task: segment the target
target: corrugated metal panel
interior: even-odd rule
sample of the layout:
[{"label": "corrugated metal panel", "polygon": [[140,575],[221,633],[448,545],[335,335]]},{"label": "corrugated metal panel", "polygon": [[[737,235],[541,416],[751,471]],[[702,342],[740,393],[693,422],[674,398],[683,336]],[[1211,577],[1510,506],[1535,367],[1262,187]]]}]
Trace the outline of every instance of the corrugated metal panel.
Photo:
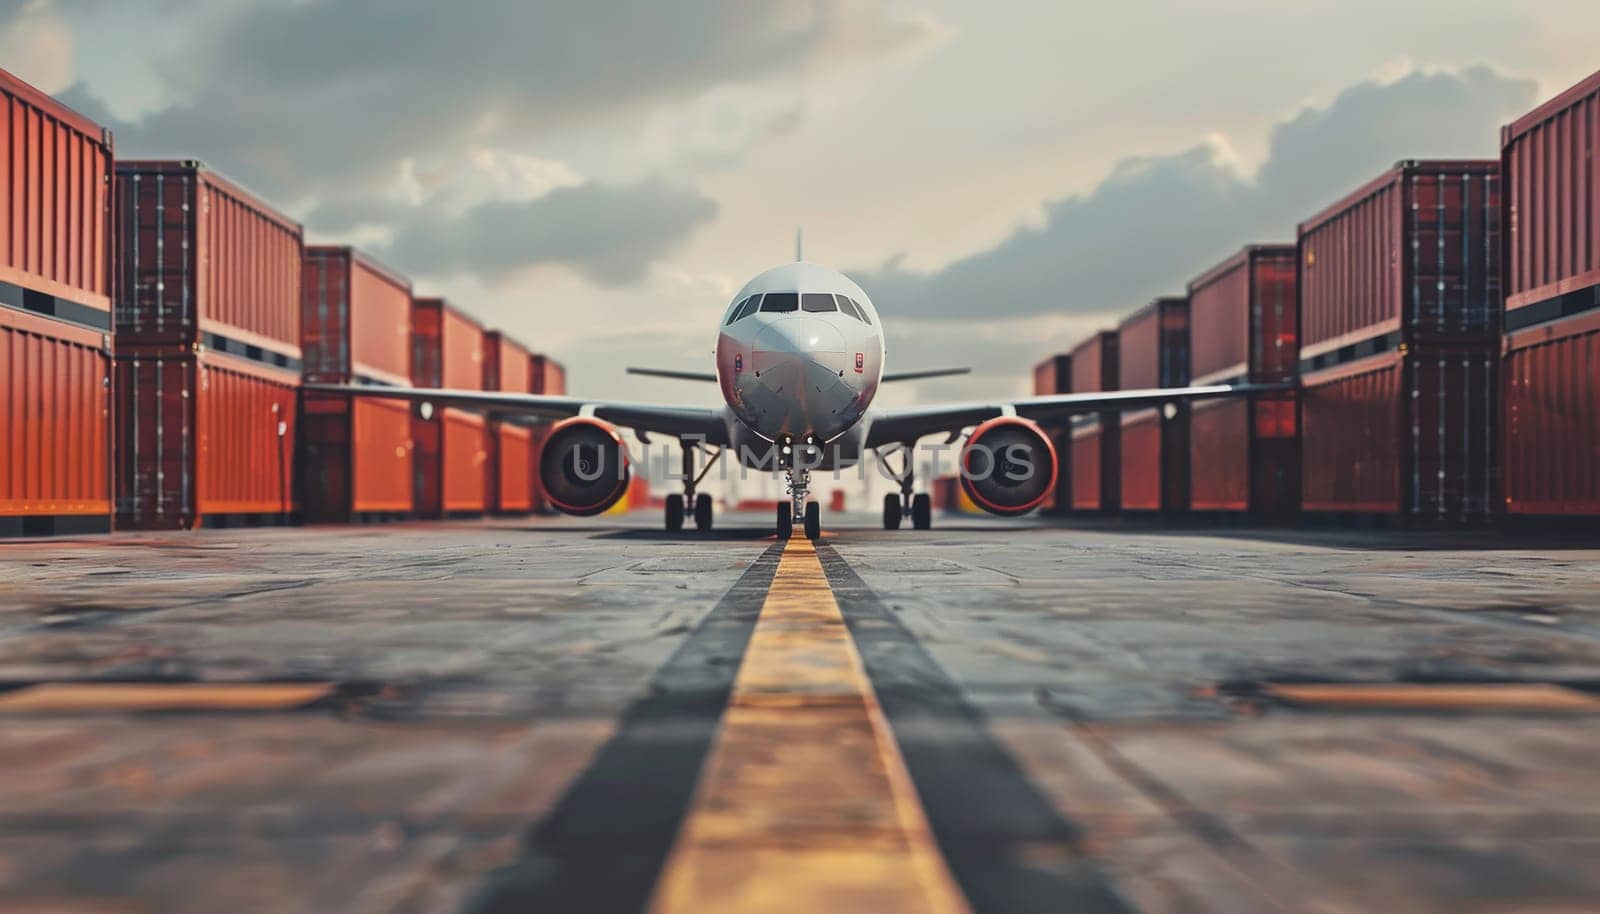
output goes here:
[{"label": "corrugated metal panel", "polygon": [[485,421],[481,415],[446,408],[442,413],[442,507],[445,514],[477,514],[487,510],[487,485],[488,459]]},{"label": "corrugated metal panel", "polygon": [[1124,414],[1121,426],[1120,503],[1123,510],[1136,511],[1157,511],[1162,509],[1162,440],[1160,416],[1157,410],[1150,409]]},{"label": "corrugated metal panel", "polygon": [[0,308],[0,428],[6,431],[0,442],[0,517],[104,516],[108,524],[112,508],[109,460],[110,408],[110,360],[101,334],[23,312]]},{"label": "corrugated metal panel", "polygon": [[118,434],[117,461],[117,525],[124,528],[169,529],[193,527],[207,518],[237,515],[286,515],[293,512],[292,477],[295,443],[297,375],[229,356],[209,354],[196,356],[177,347],[121,354],[117,360]]},{"label": "corrugated metal panel", "polygon": [[493,460],[496,476],[493,510],[499,514],[524,514],[533,509],[533,438],[530,429],[496,422],[491,437],[493,445]]},{"label": "corrugated metal panel", "polygon": [[1507,512],[1522,515],[1600,516],[1600,312],[1596,311],[1512,334],[1502,368],[1505,386],[1503,462],[1504,476],[1503,503]]},{"label": "corrugated metal panel", "polygon": [[484,366],[483,389],[520,392],[530,392],[533,385],[533,358],[526,348],[500,331],[490,331],[484,334],[483,346]]},{"label": "corrugated metal panel", "polygon": [[1034,369],[1034,395],[1051,395],[1071,392],[1071,357],[1067,355],[1055,355],[1039,363]]},{"label": "corrugated metal panel", "polygon": [[1424,521],[1485,520],[1492,507],[1495,352],[1485,346],[1453,349],[1419,348],[1406,353],[1388,353],[1306,376],[1301,408],[1303,502],[1305,510],[1397,514]]},{"label": "corrugated metal panel", "polygon": [[1072,505],[1073,510],[1094,511],[1102,510],[1102,440],[1101,429],[1098,424],[1089,424],[1074,429],[1071,436],[1072,490]]},{"label": "corrugated metal panel", "polygon": [[441,337],[443,382],[446,388],[476,390],[483,389],[483,353],[484,335],[482,326],[469,316],[446,303],[444,309]]},{"label": "corrugated metal panel", "polygon": [[412,450],[409,406],[406,401],[348,397],[308,394],[302,397],[302,440],[300,475],[304,499],[303,510],[309,521],[345,521],[359,516],[411,514],[413,505]]},{"label": "corrugated metal panel", "polygon": [[1295,376],[1298,365],[1296,248],[1291,245],[1261,245],[1248,247],[1190,283],[1191,379],[1199,384],[1247,377],[1258,382],[1286,380]]},{"label": "corrugated metal panel", "polygon": [[[118,217],[116,311],[118,335],[126,342],[141,344],[195,342],[287,367],[299,367],[303,246],[300,226],[196,162],[122,162],[116,163],[116,193]],[[260,348],[287,358],[276,360],[261,357]]]},{"label": "corrugated metal panel", "polygon": [[411,374],[411,298],[409,282],[349,248],[329,247],[306,247],[302,275],[302,344],[305,376],[308,381],[338,383],[356,379],[404,385]]},{"label": "corrugated metal panel", "polygon": [[1196,511],[1247,511],[1250,507],[1250,404],[1242,399],[1225,399],[1197,403],[1191,412],[1191,508]]},{"label": "corrugated metal panel", "polygon": [[1506,178],[1507,204],[1507,309],[1516,310],[1600,283],[1600,75],[1599,71],[1508,126],[1502,133],[1502,160]]},{"label": "corrugated metal panel", "polygon": [[1500,198],[1499,163],[1487,161],[1407,161],[1299,226],[1301,360],[1369,338],[1399,331],[1410,339],[1436,342],[1487,339],[1496,332],[1503,303],[1499,275],[1500,241]]},{"label": "corrugated metal panel", "polygon": [[443,384],[443,367],[440,341],[443,319],[443,301],[438,299],[413,299],[411,311],[412,333],[412,353],[410,361],[410,375],[413,386],[428,388],[440,388]]},{"label": "corrugated metal panel", "polygon": [[0,191],[0,283],[28,293],[30,302],[18,301],[15,306],[52,313],[87,311],[82,321],[104,330],[109,313],[109,194],[107,184],[112,155],[109,132],[1,69],[0,74]]}]

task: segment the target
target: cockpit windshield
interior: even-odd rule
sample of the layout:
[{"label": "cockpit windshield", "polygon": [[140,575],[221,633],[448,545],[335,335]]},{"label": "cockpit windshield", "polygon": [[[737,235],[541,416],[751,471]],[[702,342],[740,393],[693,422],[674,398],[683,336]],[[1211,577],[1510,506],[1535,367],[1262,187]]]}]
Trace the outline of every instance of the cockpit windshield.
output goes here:
[{"label": "cockpit windshield", "polygon": [[803,311],[811,313],[818,313],[833,312],[837,310],[833,295],[826,293],[803,293],[801,301],[801,307]]},{"label": "cockpit windshield", "polygon": [[764,313],[787,313],[796,311],[798,308],[799,294],[794,292],[775,292],[766,294],[759,309]]}]

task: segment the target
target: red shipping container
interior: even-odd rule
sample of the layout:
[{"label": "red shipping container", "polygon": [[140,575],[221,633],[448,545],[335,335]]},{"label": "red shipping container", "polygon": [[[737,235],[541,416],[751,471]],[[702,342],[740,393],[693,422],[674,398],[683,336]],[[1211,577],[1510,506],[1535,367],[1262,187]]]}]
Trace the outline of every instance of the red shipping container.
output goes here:
[{"label": "red shipping container", "polygon": [[[1072,424],[1071,469],[1072,505],[1073,510],[1116,511],[1120,501],[1120,413],[1112,410],[1074,418]],[[1101,331],[1077,346],[1069,355],[1072,392],[1086,393],[1118,390],[1118,334],[1114,331]]]},{"label": "red shipping container", "polygon": [[[533,354],[531,374],[533,385],[530,392],[542,395],[559,396],[567,394],[565,369],[560,363],[545,355]],[[535,513],[549,513],[550,508],[537,473],[544,440],[547,433],[547,427],[537,427],[534,431],[534,451],[533,458],[535,473],[533,484],[532,509]]]},{"label": "red shipping container", "polygon": [[[487,507],[489,465],[485,421],[480,414],[451,408],[421,412],[412,418],[413,435],[417,442],[414,489],[418,513],[425,517],[482,514]],[[417,298],[411,308],[413,343],[411,361],[415,386],[473,390],[484,389],[484,332],[478,323],[440,298]]]},{"label": "red shipping container", "polygon": [[[1120,505],[1123,510],[1177,512],[1187,510],[1189,477],[1188,405],[1177,403],[1125,412],[1120,417]],[[1119,388],[1125,390],[1184,386],[1188,383],[1189,327],[1188,301],[1184,298],[1162,297],[1128,318],[1119,326],[1117,348]]]},{"label": "red shipping container", "polygon": [[1493,340],[1498,332],[1503,305],[1500,278],[1500,164],[1492,161],[1401,161],[1395,167],[1299,226],[1300,278],[1300,356],[1302,373],[1331,367],[1399,347],[1401,342],[1455,343]]},{"label": "red shipping container", "polygon": [[1509,333],[1502,367],[1505,390],[1502,451],[1504,509],[1514,515],[1600,516],[1600,309],[1591,309],[1581,314]]},{"label": "red shipping container", "polygon": [[1307,511],[1399,515],[1410,521],[1454,523],[1488,520],[1492,511],[1496,376],[1498,355],[1491,347],[1417,347],[1401,352],[1388,352],[1303,376],[1300,428],[1303,436],[1302,500]]},{"label": "red shipping container", "polygon": [[1502,130],[1502,161],[1506,185],[1506,267],[1508,292],[1505,328],[1501,504],[1509,514],[1600,518],[1600,173],[1600,76],[1598,72]]},{"label": "red shipping container", "polygon": [[[489,505],[492,512],[498,514],[526,514],[533,509],[533,476],[536,471],[532,458],[533,448],[532,431],[528,426],[494,420],[489,427]],[[490,331],[484,335],[484,389],[527,393],[532,387],[533,360],[527,349],[500,331]]]},{"label": "red shipping container", "polygon": [[[411,293],[409,281],[349,247],[306,247],[302,275],[301,321],[304,376],[307,381],[407,386],[411,381]],[[309,520],[330,521],[408,516],[413,510],[411,411],[406,401],[307,394],[302,400],[303,463],[299,469],[304,513]]]},{"label": "red shipping container", "polygon": [[99,331],[0,306],[0,428],[6,431],[0,446],[0,535],[29,535],[109,531],[112,506],[109,439],[110,425],[110,353],[105,335]]},{"label": "red shipping container", "polygon": [[[1042,513],[1060,513],[1070,509],[1072,500],[1071,469],[1071,428],[1047,429],[1057,454],[1059,462],[1055,489],[1039,507]],[[1056,355],[1044,360],[1034,368],[1034,394],[1040,396],[1071,393],[1071,357],[1067,355]]]},{"label": "red shipping container", "polygon": [[[1297,377],[1299,352],[1297,332],[1297,248],[1292,245],[1252,245],[1229,258],[1189,283],[1192,384],[1284,382]],[[1210,400],[1193,404],[1190,414],[1190,507],[1194,511],[1251,512],[1261,517],[1284,519],[1299,509],[1298,439],[1292,393],[1263,398]],[[1251,422],[1252,402],[1267,414],[1288,414],[1289,424]]]},{"label": "red shipping container", "polygon": [[111,519],[110,404],[109,194],[106,182],[112,159],[110,132],[0,69],[0,285],[0,429],[7,431],[0,443],[0,535],[108,531]]},{"label": "red shipping container", "polygon": [[289,521],[296,509],[292,489],[299,374],[239,357],[171,346],[141,350],[127,346],[116,359],[116,388],[119,402],[117,438],[117,525],[122,528],[185,529],[196,526]]},{"label": "red shipping container", "polygon": [[117,241],[116,316],[119,344],[196,344],[296,371],[300,369],[300,326],[303,237],[301,226],[196,161],[121,161],[116,164]]},{"label": "red shipping container", "polygon": [[0,160],[6,169],[0,177],[0,285],[0,305],[45,314],[105,331],[110,330],[109,269],[109,198],[106,184],[113,158],[110,132],[8,73],[0,69]]}]

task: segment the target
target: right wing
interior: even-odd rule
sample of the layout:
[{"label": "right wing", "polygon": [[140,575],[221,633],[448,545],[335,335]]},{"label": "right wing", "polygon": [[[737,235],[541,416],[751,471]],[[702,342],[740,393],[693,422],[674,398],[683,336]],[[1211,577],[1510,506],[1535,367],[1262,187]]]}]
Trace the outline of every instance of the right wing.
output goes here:
[{"label": "right wing", "polygon": [[625,371],[629,374],[679,380],[716,383],[718,379],[716,375],[712,373],[633,367],[628,367]]},{"label": "right wing", "polygon": [[596,400],[509,392],[365,385],[305,384],[301,388],[308,392],[405,400],[476,411],[511,421],[537,419],[551,420],[586,415],[632,430],[681,437],[702,437],[707,445],[729,445],[728,425],[723,410]]},{"label": "right wing", "polygon": [[866,438],[866,447],[873,448],[894,444],[913,443],[922,436],[943,433],[955,434],[966,428],[1009,413],[1048,426],[1064,425],[1076,414],[1160,405],[1165,403],[1294,390],[1295,384],[1236,384],[1053,395],[948,405],[910,407],[874,413]]}]

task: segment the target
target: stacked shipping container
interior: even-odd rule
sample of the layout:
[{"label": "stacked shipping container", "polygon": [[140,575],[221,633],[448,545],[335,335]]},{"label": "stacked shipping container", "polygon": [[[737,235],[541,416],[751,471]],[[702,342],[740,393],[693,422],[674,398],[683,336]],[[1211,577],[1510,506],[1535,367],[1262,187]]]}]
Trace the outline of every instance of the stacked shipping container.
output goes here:
[{"label": "stacked shipping container", "polygon": [[[411,282],[348,247],[306,247],[302,273],[301,319],[304,378],[309,382],[406,386],[409,382],[411,366]],[[409,515],[413,509],[412,448],[409,405],[403,400],[307,393],[302,399],[300,489],[307,519],[325,521],[380,518]]]},{"label": "stacked shipping container", "polygon": [[[1189,283],[1192,384],[1275,383],[1293,381],[1298,369],[1297,253],[1294,245],[1260,245],[1247,247]],[[1249,512],[1258,517],[1281,520],[1293,514],[1299,504],[1297,404],[1294,393],[1202,401],[1192,405],[1190,420],[1190,507],[1197,512]]]},{"label": "stacked shipping container", "polygon": [[1474,161],[1405,161],[1299,227],[1302,403],[1302,501],[1306,511],[1400,515],[1419,521],[1469,521],[1486,519],[1491,509],[1495,371],[1501,310],[1499,163]]},{"label": "stacked shipping container", "polygon": [[1500,500],[1508,514],[1600,517],[1600,76],[1600,71],[1508,126],[1502,131],[1502,158],[1506,199],[1506,309],[1504,321],[1503,487]]},{"label": "stacked shipping container", "polygon": [[[410,424],[417,449],[414,480],[417,511],[425,517],[476,515],[486,511],[489,473],[486,421],[482,415],[453,408],[446,408],[413,417]],[[413,336],[412,379],[415,386],[475,390],[484,389],[484,333],[479,323],[439,298],[418,298],[412,305]]]},{"label": "stacked shipping container", "polygon": [[112,508],[110,459],[111,311],[109,293],[109,178],[112,158],[111,137],[103,128],[0,69],[0,251],[0,430],[0,535],[109,530]]},{"label": "stacked shipping container", "polygon": [[[491,420],[488,431],[489,479],[489,509],[496,514],[526,514],[533,509],[533,431],[528,425]],[[533,360],[526,348],[496,330],[484,334],[483,386],[485,390],[531,393]]]},{"label": "stacked shipping container", "polygon": [[292,480],[300,357],[299,303],[303,247],[301,227],[195,162],[119,162],[116,167],[116,258],[117,524],[126,528],[187,528],[196,524],[289,519],[293,515]]},{"label": "stacked shipping container", "polygon": [[[1060,462],[1057,475],[1055,490],[1041,506],[1041,511],[1048,513],[1060,513],[1070,510],[1072,501],[1071,444],[1071,430],[1067,429],[1049,431]],[[1057,355],[1043,361],[1034,368],[1034,394],[1040,396],[1071,393],[1071,357],[1067,355]]]},{"label": "stacked shipping container", "polygon": [[[531,393],[543,395],[558,396],[567,394],[566,373],[563,365],[547,356],[535,354],[531,358]],[[537,469],[547,429],[540,428],[535,430],[533,443],[534,447],[533,460],[535,471],[532,500],[533,512],[546,513],[551,509],[537,474]]]},{"label": "stacked shipping container", "polygon": [[[1120,416],[1120,505],[1123,510],[1170,513],[1188,510],[1189,405],[1175,403],[1157,407],[1126,411]],[[1158,299],[1125,320],[1117,331],[1118,389],[1129,390],[1186,386],[1189,375],[1189,306],[1186,298],[1169,297]]]},{"label": "stacked shipping container", "polygon": [[[1120,501],[1120,420],[1118,411],[1110,410],[1093,415],[1078,417],[1072,423],[1070,452],[1072,496],[1071,507],[1075,510],[1111,512],[1118,509]],[[1070,353],[1071,383],[1072,393],[1087,393],[1117,390],[1118,380],[1118,336],[1114,331],[1096,333]]]}]

